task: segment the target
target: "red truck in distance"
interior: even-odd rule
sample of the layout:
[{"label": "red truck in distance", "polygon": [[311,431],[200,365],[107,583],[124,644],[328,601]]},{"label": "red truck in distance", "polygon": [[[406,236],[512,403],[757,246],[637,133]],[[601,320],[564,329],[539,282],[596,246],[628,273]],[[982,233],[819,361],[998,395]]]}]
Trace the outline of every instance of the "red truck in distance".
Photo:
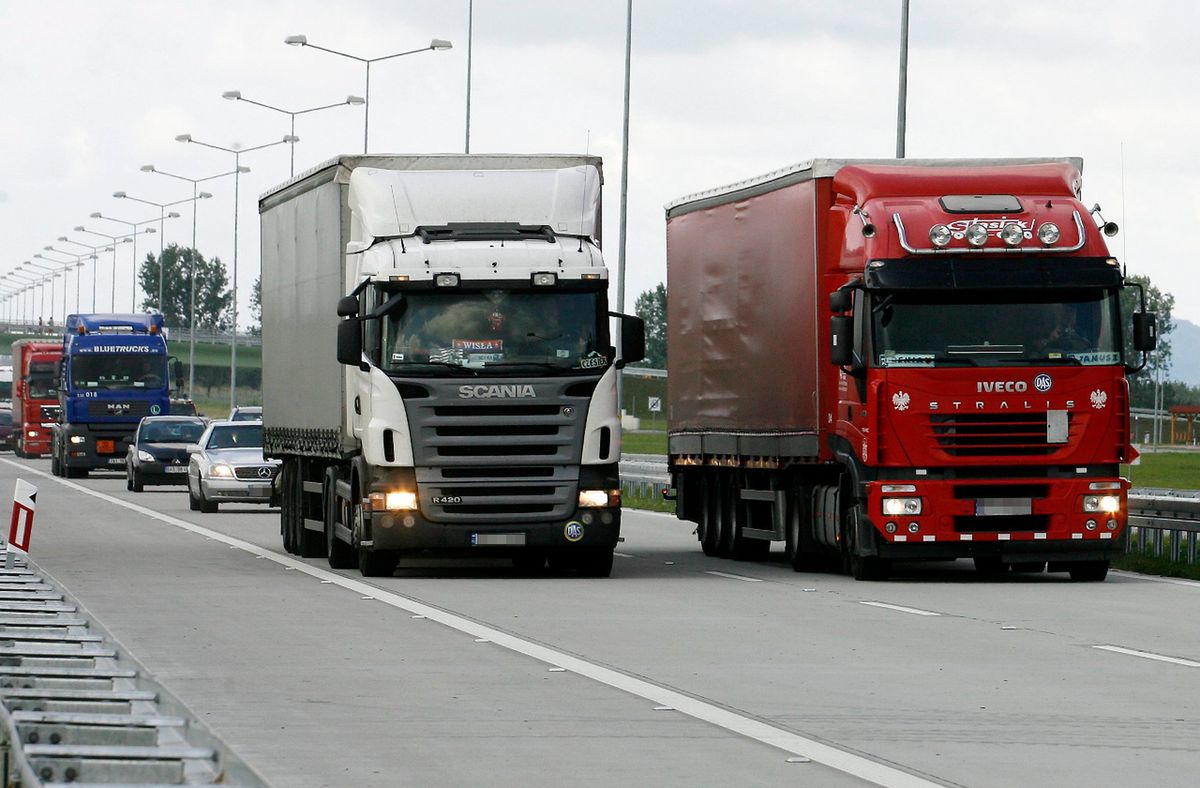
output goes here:
[{"label": "red truck in distance", "polygon": [[1081,201],[1081,159],[815,161],[675,201],[667,206],[669,465],[679,518],[694,521],[705,554],[747,559],[764,558],[777,539],[797,571],[835,563],[858,579],[884,579],[896,561],[971,558],[982,572],[1064,570],[1076,581],[1103,581],[1126,528],[1128,483],[1118,469],[1137,455],[1130,441],[1128,374],[1156,343],[1156,319],[1142,307],[1133,317],[1132,353],[1126,348],[1120,304],[1125,274],[1104,243],[1117,226],[1093,219]]},{"label": "red truck in distance", "polygon": [[57,389],[58,368],[62,353],[62,343],[23,339],[11,343],[14,373],[13,401],[14,453],[20,457],[37,457],[49,453],[52,433],[51,425],[58,422],[60,408]]}]

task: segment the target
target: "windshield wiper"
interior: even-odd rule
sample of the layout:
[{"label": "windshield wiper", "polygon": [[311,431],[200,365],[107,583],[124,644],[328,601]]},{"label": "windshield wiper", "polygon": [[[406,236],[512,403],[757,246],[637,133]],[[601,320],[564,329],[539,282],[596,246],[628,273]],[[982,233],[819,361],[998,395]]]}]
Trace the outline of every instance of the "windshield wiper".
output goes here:
[{"label": "windshield wiper", "polygon": [[553,371],[563,371],[566,369],[561,365],[547,362],[531,361],[512,361],[510,362],[488,362],[484,364],[484,369],[492,369],[502,367],[530,367]]},{"label": "windshield wiper", "polygon": [[958,356],[954,357],[942,356],[936,356],[933,360],[934,366],[967,366],[976,367],[980,365],[977,360],[966,356]]},{"label": "windshield wiper", "polygon": [[1029,361],[1035,364],[1066,364],[1079,366],[1083,366],[1083,362],[1078,358],[1071,356],[1063,356],[1061,357],[1052,357],[1029,359]]},{"label": "windshield wiper", "polygon": [[474,368],[468,367],[454,362],[436,361],[421,361],[417,362],[405,362],[403,369],[395,367],[390,367],[388,374],[394,376],[402,376],[411,371],[410,367],[434,367],[452,370],[461,375],[466,376],[478,376],[478,371]]}]

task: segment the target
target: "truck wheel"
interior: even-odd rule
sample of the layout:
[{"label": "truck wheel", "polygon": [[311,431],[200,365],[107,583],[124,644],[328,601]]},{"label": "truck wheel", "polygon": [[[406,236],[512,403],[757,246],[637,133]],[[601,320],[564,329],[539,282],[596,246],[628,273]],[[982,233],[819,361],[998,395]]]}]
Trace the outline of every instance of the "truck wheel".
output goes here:
[{"label": "truck wheel", "polygon": [[360,572],[364,577],[389,577],[393,575],[398,564],[399,558],[395,553],[369,551],[364,548],[360,547],[358,553],[358,564]]},{"label": "truck wheel", "polygon": [[809,506],[811,494],[807,487],[791,487],[788,492],[787,505],[787,522],[785,532],[785,551],[788,564],[797,572],[818,571],[821,567],[821,556],[815,545],[811,536],[811,512]]},{"label": "truck wheel", "polygon": [[608,578],[611,574],[614,557],[612,548],[589,548],[579,553],[575,560],[575,565],[578,573],[581,577],[598,578]]},{"label": "truck wheel", "polygon": [[325,553],[330,567],[334,569],[349,569],[355,567],[355,555],[349,544],[337,538],[335,525],[338,521],[338,513],[344,510],[336,495],[336,469],[327,467],[323,484],[322,498],[324,527]]},{"label": "truck wheel", "polygon": [[720,525],[719,486],[712,477],[701,479],[701,508],[698,534],[704,555],[711,557],[717,556]]},{"label": "truck wheel", "polygon": [[877,556],[858,555],[857,544],[858,525],[862,514],[862,507],[854,504],[846,511],[842,543],[849,572],[856,581],[877,581],[886,580],[890,573],[890,565],[888,561]]},{"label": "truck wheel", "polygon": [[51,472],[53,476],[60,477],[62,476],[61,467],[57,451],[54,451],[51,456]]},{"label": "truck wheel", "polygon": [[1107,560],[1077,562],[1072,564],[1069,573],[1072,580],[1078,582],[1103,582],[1106,577],[1111,563]]},{"label": "truck wheel", "polygon": [[736,504],[735,494],[736,490],[732,476],[718,480],[716,487],[719,516],[718,545],[717,553],[720,557],[729,558],[735,556],[737,537]]}]

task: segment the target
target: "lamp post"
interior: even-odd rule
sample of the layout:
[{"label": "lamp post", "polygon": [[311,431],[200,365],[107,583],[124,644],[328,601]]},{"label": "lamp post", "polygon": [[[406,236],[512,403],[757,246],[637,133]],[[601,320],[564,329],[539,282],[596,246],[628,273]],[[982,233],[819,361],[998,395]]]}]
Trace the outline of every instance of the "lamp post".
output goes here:
[{"label": "lamp post", "polygon": [[[160,250],[162,243],[162,234],[161,223],[163,219],[151,219],[135,222],[103,215],[101,212],[93,212],[89,218],[100,219],[126,225],[133,229],[133,259],[131,289],[131,313],[136,313],[137,268],[138,260],[136,242],[136,236],[139,232],[138,226],[155,222],[160,222],[160,228],[157,232],[152,228],[147,228],[144,232],[151,234],[160,234]],[[115,270],[113,287],[115,291]]]},{"label": "lamp post", "polygon": [[[167,208],[189,202],[193,203],[193,249],[195,241],[195,202],[200,199],[207,199],[213,196],[208,192],[200,192],[192,197],[165,203],[160,203],[129,195],[124,191],[115,191],[112,196],[118,199],[128,199],[132,201],[160,208],[159,231],[160,241],[159,272],[157,308],[161,313],[163,309],[163,296],[164,266],[162,260],[164,241],[164,223],[166,218],[179,218],[180,214],[174,211],[166,212]],[[193,181],[194,185],[198,181]]]},{"label": "lamp post", "polygon": [[376,58],[366,58],[316,45],[309,43],[305,35],[293,35],[285,38],[284,43],[293,46],[308,47],[354,60],[365,64],[364,119],[364,154],[368,153],[369,111],[370,81],[370,68],[373,63],[427,51],[438,51],[452,49],[452,44],[449,40],[433,38],[429,45],[417,49],[400,52]]},{"label": "lamp post", "polygon": [[[93,281],[91,310],[95,312],[96,288],[96,281],[98,277],[98,251],[103,250],[107,250],[103,244],[95,246],[73,240],[64,235],[57,238],[59,242],[67,243],[88,249],[90,253],[86,258],[95,261],[93,268]],[[77,291],[77,306],[76,311],[80,312],[79,295]]]},{"label": "lamp post", "polygon": [[[40,287],[41,289],[38,308],[38,315],[39,319],[43,319],[45,312],[45,284],[47,280],[51,280],[57,269],[52,268],[31,262],[26,259],[18,269],[27,269],[30,274],[38,278],[35,286]],[[51,295],[51,318],[53,309],[53,295]]]},{"label": "lamp post", "polygon": [[243,170],[240,164],[241,154],[257,151],[281,144],[294,144],[300,140],[293,135],[287,135],[276,141],[246,148],[229,148],[196,140],[189,134],[176,135],[176,141],[195,144],[234,155],[234,182],[235,186],[234,201],[234,232],[232,288],[230,391],[230,404],[231,410],[236,407],[237,333],[238,252],[238,221],[240,174]]},{"label": "lamp post", "polygon": [[64,324],[67,314],[67,278],[65,274],[73,268],[75,269],[77,282],[77,294],[79,285],[79,269],[83,265],[80,259],[83,255],[73,255],[69,253],[60,252],[51,246],[43,247],[44,251],[50,251],[76,258],[71,261],[61,261],[50,258],[40,253],[34,255],[34,257],[45,261],[63,266],[61,270],[63,273],[64,282],[63,295],[63,312]]},{"label": "lamp post", "polygon": [[[188,398],[193,399],[194,383],[195,355],[195,261],[198,254],[196,247],[196,221],[198,202],[202,194],[210,194],[206,192],[198,192],[198,183],[251,171],[246,167],[237,167],[233,170],[199,178],[191,178],[162,170],[150,163],[139,168],[143,172],[159,174],[167,177],[192,183],[193,187],[193,214],[191,247],[192,251],[189,273],[190,290],[189,301],[189,375]],[[162,268],[160,262],[160,305],[162,301],[162,285],[161,276]]]},{"label": "lamp post", "polygon": [[[290,119],[290,130],[288,136],[295,137],[295,119],[297,115],[304,114],[344,106],[354,106],[365,105],[365,99],[354,95],[348,95],[344,101],[301,110],[292,111],[250,99],[245,98],[238,89],[222,93],[222,98],[235,101],[241,101],[288,115]],[[295,145],[293,144],[291,149],[290,176],[294,176],[294,157]]]},{"label": "lamp post", "polygon": [[19,273],[19,268],[4,274],[3,278],[11,279],[20,286],[18,293],[29,293],[29,296],[25,299],[25,303],[18,305],[22,311],[22,318],[24,322],[28,323],[32,313],[32,290],[35,286],[37,280],[29,277],[24,273]]},{"label": "lamp post", "polygon": [[[153,234],[156,232],[154,228],[150,228],[130,234],[114,236],[88,229],[83,226],[76,226],[73,231],[86,233],[111,239],[113,245],[112,276],[110,300],[110,312],[115,312],[115,293],[116,247],[117,243],[131,243],[133,238],[142,233]],[[105,251],[109,251],[106,247]]]}]

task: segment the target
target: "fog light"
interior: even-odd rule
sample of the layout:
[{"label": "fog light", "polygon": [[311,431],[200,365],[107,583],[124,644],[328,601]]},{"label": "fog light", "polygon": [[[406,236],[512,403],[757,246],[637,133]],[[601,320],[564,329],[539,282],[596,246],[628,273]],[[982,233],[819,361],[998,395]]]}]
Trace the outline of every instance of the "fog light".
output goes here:
[{"label": "fog light", "polygon": [[977,222],[969,225],[965,231],[965,237],[969,244],[974,247],[981,247],[986,243],[988,235],[986,227],[982,224]]},{"label": "fog light", "polygon": [[885,516],[914,515],[918,515],[922,513],[922,499],[918,498],[884,498],[882,501],[882,511]]},{"label": "fog light", "polygon": [[892,534],[896,532],[897,526],[895,522],[887,522],[885,526],[886,533]]},{"label": "fog light", "polygon": [[81,444],[85,443],[86,439],[83,435],[73,435],[68,438],[70,444]]},{"label": "fog light", "polygon": [[1118,524],[1115,519],[1110,519],[1106,521],[1106,526],[1108,530],[1113,531],[1117,530]]},{"label": "fog light", "polygon": [[950,229],[944,224],[936,224],[929,230],[929,239],[934,246],[940,248],[946,247],[950,242],[952,235]]},{"label": "fog light", "polygon": [[1059,240],[1061,234],[1057,225],[1051,222],[1047,222],[1042,224],[1037,233],[1040,241],[1046,245],[1051,245],[1055,243]]},{"label": "fog light", "polygon": [[1092,519],[1088,519],[1085,524],[1086,529],[1090,531],[1096,530],[1097,524],[1096,520]]},{"label": "fog light", "polygon": [[593,521],[594,517],[593,513],[589,512],[585,512],[580,516],[580,520],[586,525],[590,525]]},{"label": "fog light", "polygon": [[908,529],[909,533],[914,534],[918,533],[919,529],[919,524],[915,522],[908,523]]},{"label": "fog light", "polygon": [[1000,236],[1004,243],[1011,247],[1017,247],[1024,239],[1024,230],[1021,225],[1015,222],[1011,222],[1004,225],[1000,232]]},{"label": "fog light", "polygon": [[614,506],[620,507],[621,497],[620,490],[579,490],[578,506],[582,508],[594,508]]}]

